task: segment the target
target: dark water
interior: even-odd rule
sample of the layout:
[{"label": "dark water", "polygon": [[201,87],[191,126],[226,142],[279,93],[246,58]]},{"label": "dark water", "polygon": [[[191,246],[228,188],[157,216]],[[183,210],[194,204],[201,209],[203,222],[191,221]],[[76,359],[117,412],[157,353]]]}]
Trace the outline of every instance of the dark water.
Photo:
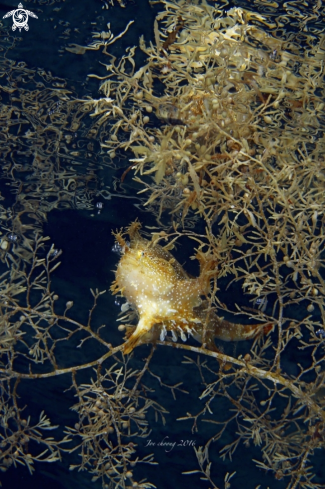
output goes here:
[{"label": "dark water", "polygon": [[[67,80],[67,87],[73,89],[75,96],[99,98],[97,79],[86,78],[90,72],[104,77],[107,69],[99,63],[104,60],[101,51],[88,51],[83,55],[77,55],[63,50],[70,43],[86,45],[92,40],[92,31],[108,30],[106,24],[110,21],[112,33],[119,34],[131,19],[135,21],[126,35],[110,48],[110,53],[117,57],[122,55],[128,46],[137,45],[140,35],[144,34],[146,41],[153,40],[153,22],[156,14],[160,9],[159,5],[152,6],[145,0],[127,2],[127,9],[121,9],[118,4],[107,10],[103,1],[59,1],[48,3],[34,1],[24,2],[23,6],[38,15],[38,19],[29,18],[29,31],[9,31],[9,35],[16,38],[16,44],[7,54],[8,59],[25,62],[30,69],[41,68],[55,76]],[[93,208],[89,210],[83,209],[53,210],[48,213],[43,229],[44,236],[49,236],[57,248],[63,251],[62,264],[55,274],[52,288],[58,292],[63,305],[67,300],[73,300],[77,306],[74,318],[84,321],[92,302],[89,289],[108,290],[113,279],[113,272],[118,258],[111,250],[114,241],[111,231],[127,225],[137,217],[146,225],[155,225],[154,217],[136,207],[137,200],[117,196],[107,200],[100,197],[93,200]],[[210,487],[206,482],[180,475],[182,471],[196,469],[196,461],[192,447],[177,446],[168,452],[162,445],[163,440],[175,441],[180,446],[183,440],[193,441],[199,447],[210,437],[209,424],[201,423],[199,433],[191,433],[190,424],[174,421],[188,410],[196,410],[199,405],[195,401],[200,391],[200,386],[192,385],[190,372],[170,350],[166,348],[157,351],[155,358],[155,369],[167,384],[181,381],[192,387],[191,398],[195,405],[188,406],[188,396],[179,393],[176,404],[167,391],[163,404],[172,414],[166,416],[167,422],[166,426],[152,422],[153,431],[147,439],[137,440],[140,454],[154,453],[159,466],[139,468],[140,478],[145,477],[159,488],[175,487],[186,488],[195,480],[198,487]],[[3,489],[29,488],[37,489],[100,488],[100,482],[92,483],[88,473],[69,472],[69,464],[75,461],[67,456],[62,463],[37,465],[35,474],[31,477],[26,468],[11,469],[0,476]],[[257,469],[252,459],[259,459],[260,451],[255,446],[245,450],[241,445],[236,451],[233,462],[221,460],[218,455],[219,448],[232,441],[232,433],[228,430],[223,439],[215,444],[211,458],[213,465],[212,472],[219,487],[223,487],[223,478],[226,472],[237,472],[231,487],[255,489],[260,483],[261,488],[283,489],[286,484],[282,481],[275,481],[274,477]],[[77,421],[76,416],[68,409],[74,401],[72,391],[62,392],[70,386],[70,379],[61,377],[33,385],[27,381],[22,383],[20,392],[22,405],[28,403],[28,411],[32,416],[44,409],[54,424],[73,425]],[[109,339],[115,346],[122,341],[122,335],[118,332],[114,322],[120,309],[108,291],[99,301],[96,317],[98,324],[110,322]],[[95,146],[93,168],[101,184],[113,188],[114,178],[119,178],[129,163],[124,160],[118,162],[116,170],[101,166],[100,148]],[[0,187],[6,205],[11,206],[15,198],[5,185],[6,181],[0,181]],[[0,4],[0,16],[4,15],[8,10],[17,8],[17,2],[9,1]],[[74,351],[63,350],[60,360],[64,366],[74,359]],[[296,373],[297,352],[291,351],[292,373]],[[240,354],[241,346],[227,345],[229,354]],[[219,412],[231,408],[226,402],[221,402],[213,408]],[[76,135],[76,142],[82,140],[87,129],[84,125]],[[146,347],[140,347],[134,357],[141,359],[147,352]],[[90,349],[85,361],[104,353]],[[316,474],[315,481],[322,483],[325,479],[325,472]],[[129,177],[128,195],[136,197]],[[135,59],[140,67],[144,56],[139,52]],[[4,26],[11,28],[12,18],[3,20]],[[96,207],[97,202],[103,203],[103,209],[99,214]],[[245,7],[248,3],[238,1],[232,4]],[[186,270],[195,274],[189,262]],[[147,447],[149,439],[153,447]]]}]

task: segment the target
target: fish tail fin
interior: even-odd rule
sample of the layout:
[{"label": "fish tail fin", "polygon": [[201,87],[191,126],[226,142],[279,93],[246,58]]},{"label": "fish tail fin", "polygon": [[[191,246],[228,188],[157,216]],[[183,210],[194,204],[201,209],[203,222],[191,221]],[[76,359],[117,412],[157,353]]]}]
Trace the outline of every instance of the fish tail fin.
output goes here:
[{"label": "fish tail fin", "polygon": [[213,324],[213,332],[215,337],[224,341],[241,341],[255,338],[259,335],[266,335],[270,333],[273,329],[274,325],[273,323],[262,324],[244,325],[227,321],[222,318],[216,317]]},{"label": "fish tail fin", "polygon": [[272,331],[275,324],[271,323],[264,324],[266,325],[261,324],[247,325],[240,327],[242,328],[241,332],[242,338],[239,339],[249,339],[254,338],[260,334],[262,335],[266,335]]}]

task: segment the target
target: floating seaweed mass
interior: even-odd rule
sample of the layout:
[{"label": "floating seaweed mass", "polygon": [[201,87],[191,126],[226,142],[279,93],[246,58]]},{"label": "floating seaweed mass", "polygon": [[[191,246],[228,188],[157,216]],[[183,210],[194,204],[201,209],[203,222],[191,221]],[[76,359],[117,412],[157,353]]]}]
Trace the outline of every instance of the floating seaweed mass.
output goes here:
[{"label": "floating seaweed mass", "polygon": [[[46,22],[54,22],[68,44],[58,51],[78,63],[91,59],[93,73],[77,87],[45,70],[10,60],[10,49],[20,46],[1,23],[1,96],[0,117],[1,177],[5,183],[0,203],[0,469],[3,473],[23,464],[32,473],[37,462],[55,462],[67,456],[71,469],[86,470],[103,489],[152,488],[158,471],[141,470],[141,464],[156,464],[139,438],[157,437],[163,429],[184,439],[178,420],[192,425],[187,447],[196,458],[186,456],[184,446],[157,478],[158,487],[181,486],[180,479],[194,487],[238,487],[241,480],[257,481],[265,471],[264,486],[291,489],[324,489],[325,407],[325,303],[324,253],[325,249],[324,8],[322,0],[287,1],[259,0],[248,2],[250,10],[203,0],[163,0],[153,25],[154,41],[141,36],[139,46],[146,61],[141,67],[135,45],[129,47],[119,59],[111,54],[122,36],[136,32],[142,16],[126,21],[120,34],[115,33],[114,11],[134,3],[103,1],[100,14],[96,11],[90,45],[82,45],[82,22],[74,30],[67,20],[56,20],[61,6],[52,9]],[[110,218],[118,220],[126,208],[113,205],[116,195],[136,204],[131,211],[151,214],[141,230],[138,220],[114,233],[116,239],[111,252],[88,253],[88,258],[111,271],[110,260],[119,259],[110,295],[103,290],[111,276],[105,272],[103,281],[92,271],[79,283],[73,273],[68,287],[51,277],[71,245],[67,239],[61,249],[42,235],[49,212],[68,209],[106,228]],[[49,419],[40,403],[54,397],[60,408],[68,402],[75,418]],[[77,230],[79,239],[89,238],[92,247],[99,245],[101,235]],[[187,272],[190,258],[200,267],[194,278]],[[100,85],[100,95],[92,99],[90,78]],[[82,294],[92,283],[90,308]],[[184,252],[179,263],[173,250],[182,244]],[[61,379],[64,386],[69,378],[71,387],[57,395]],[[34,0],[45,8],[52,0]],[[163,422],[157,431],[151,419]],[[102,178],[115,188],[112,194]],[[63,285],[56,294],[51,285]],[[82,290],[79,308],[76,290]],[[252,475],[252,456],[257,469]],[[37,394],[42,380],[42,398]],[[125,333],[123,342],[117,330]]]}]

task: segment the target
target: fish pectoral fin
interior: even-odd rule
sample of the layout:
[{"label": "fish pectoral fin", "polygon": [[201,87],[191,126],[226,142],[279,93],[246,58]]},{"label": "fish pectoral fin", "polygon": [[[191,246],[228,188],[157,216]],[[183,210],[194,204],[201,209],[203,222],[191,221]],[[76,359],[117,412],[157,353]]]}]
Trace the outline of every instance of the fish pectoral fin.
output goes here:
[{"label": "fish pectoral fin", "polygon": [[134,333],[129,339],[125,342],[123,351],[125,355],[129,355],[138,344],[140,340],[141,337],[137,336],[136,337]]},{"label": "fish pectoral fin", "polygon": [[142,337],[149,332],[154,325],[157,321],[151,316],[149,317],[144,317],[140,318],[139,322],[135,330],[125,343],[124,346],[124,354],[130,354],[134,348],[140,344]]}]

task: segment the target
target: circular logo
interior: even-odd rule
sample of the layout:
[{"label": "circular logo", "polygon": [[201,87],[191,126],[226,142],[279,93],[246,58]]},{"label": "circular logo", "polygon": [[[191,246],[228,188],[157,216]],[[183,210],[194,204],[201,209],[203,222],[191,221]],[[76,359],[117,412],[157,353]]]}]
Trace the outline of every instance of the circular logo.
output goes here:
[{"label": "circular logo", "polygon": [[29,29],[28,24],[28,15],[25,9],[18,9],[14,11],[13,16],[13,21],[14,25],[12,27],[14,31],[18,27],[20,31],[24,27],[26,31]]},{"label": "circular logo", "polygon": [[9,17],[12,16],[13,22],[12,30],[14,31],[18,28],[20,32],[23,27],[27,32],[29,30],[28,21],[28,17],[30,16],[37,19],[38,18],[33,12],[24,9],[22,4],[20,3],[19,2],[18,8],[9,12],[3,16],[4,19]]}]

